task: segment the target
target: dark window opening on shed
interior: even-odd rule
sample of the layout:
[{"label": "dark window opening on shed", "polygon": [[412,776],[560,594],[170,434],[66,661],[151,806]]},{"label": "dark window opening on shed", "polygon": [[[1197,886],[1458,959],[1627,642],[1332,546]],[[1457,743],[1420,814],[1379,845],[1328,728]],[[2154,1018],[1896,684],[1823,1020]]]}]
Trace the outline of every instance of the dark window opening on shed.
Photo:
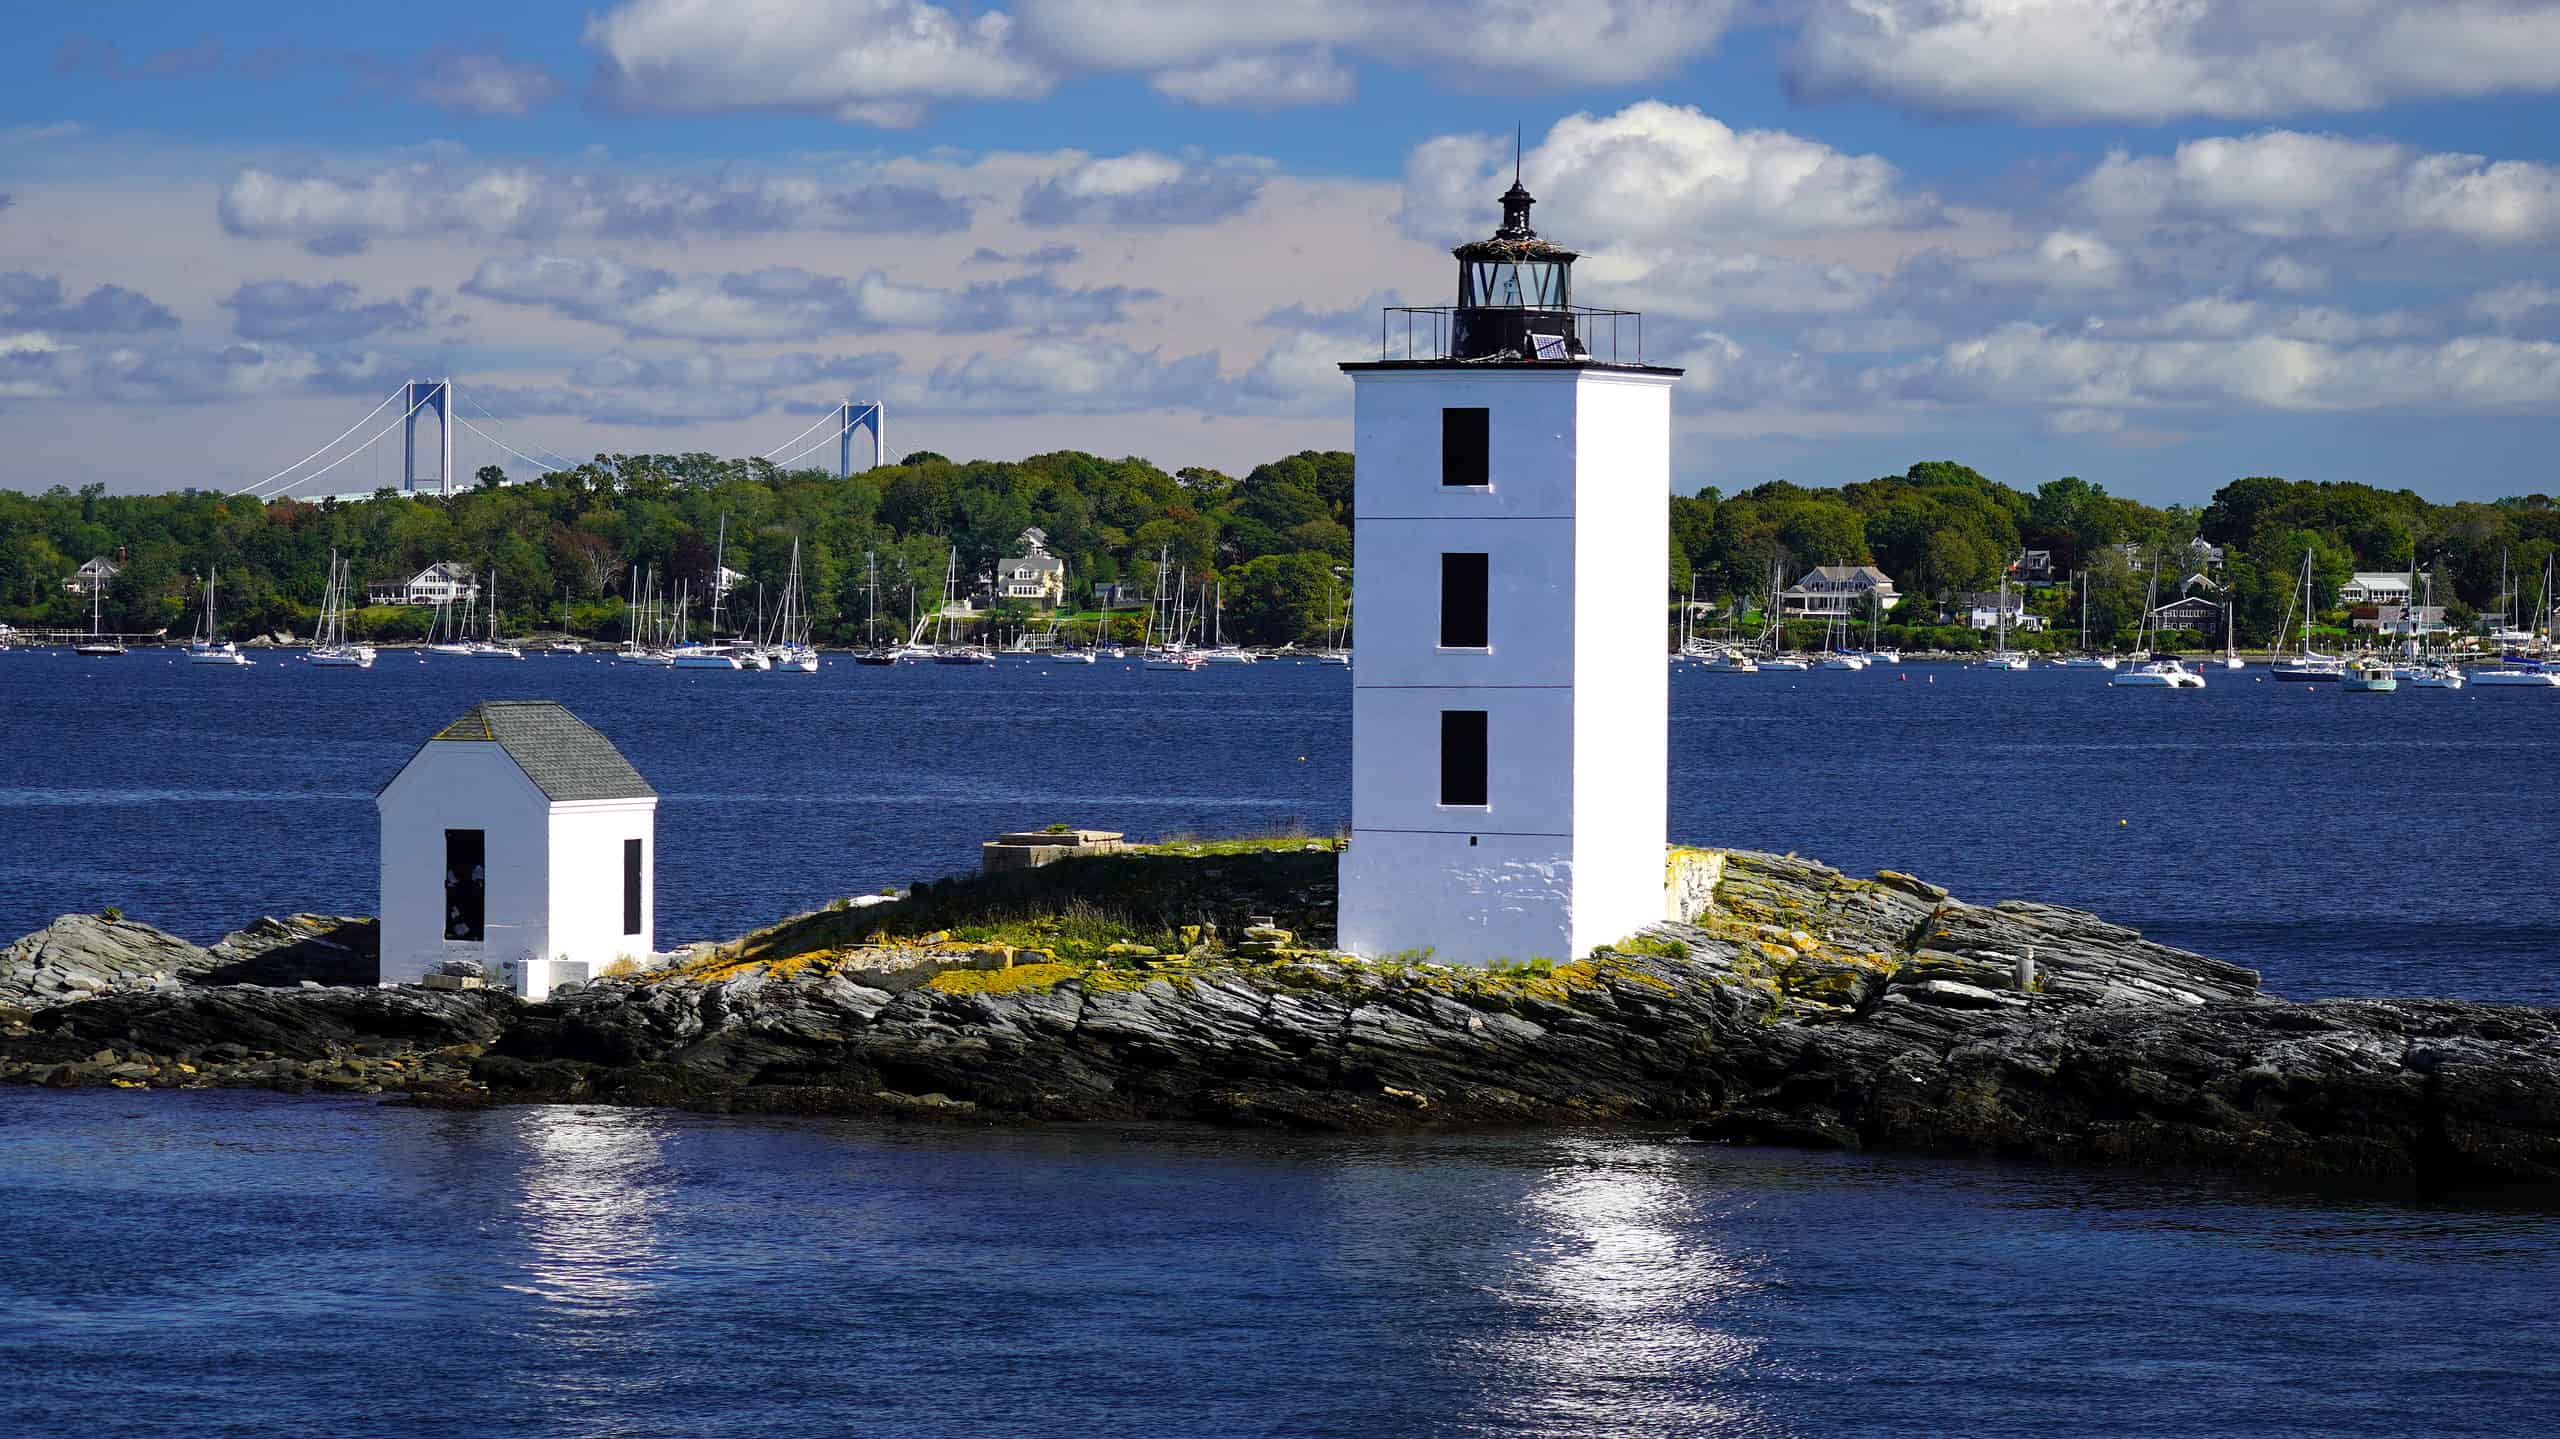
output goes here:
[{"label": "dark window opening on shed", "polygon": [[642,899],[643,841],[637,837],[624,840],[623,851],[623,934],[636,935],[642,932]]},{"label": "dark window opening on shed", "polygon": [[447,911],[444,928],[447,940],[475,942],[485,938],[486,858],[485,830],[445,830],[445,866],[444,883]]}]

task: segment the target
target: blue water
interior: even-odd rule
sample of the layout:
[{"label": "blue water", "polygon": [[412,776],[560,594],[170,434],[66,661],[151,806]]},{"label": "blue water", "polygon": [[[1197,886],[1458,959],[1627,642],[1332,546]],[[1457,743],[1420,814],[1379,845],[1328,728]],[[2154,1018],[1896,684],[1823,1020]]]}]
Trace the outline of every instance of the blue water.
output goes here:
[{"label": "blue water", "polygon": [[[1002,1131],[547,1108],[452,1114],[253,1094],[0,1091],[0,1435],[940,1436],[945,1435],[2370,1435],[2547,1433],[2560,1391],[2560,1200],[2453,1205],[2285,1192],[2192,1178],[1715,1148],[1637,1132],[1300,1139],[1171,1128]],[[1348,678],[1341,670],[1271,665],[1174,677],[1113,668],[828,668],[817,676],[668,674],[565,659],[204,673],[143,654],[101,664],[21,651],[0,664],[0,935],[106,903],[204,940],[264,911],[372,909],[373,793],[426,734],[479,697],[556,696],[608,732],[660,788],[662,936],[718,935],[841,894],[969,867],[983,835],[1052,821],[1207,834],[1345,818]],[[2350,697],[2216,674],[2204,695],[2107,691],[2088,675],[1915,667],[1893,674],[1676,678],[1673,817],[1678,835],[1918,871],[1974,896],[2026,895],[2084,905],[2266,971],[2277,989],[2560,1000],[2560,948],[2544,893],[2560,701],[2521,691]]]},{"label": "blue water", "polygon": [[[212,672],[145,651],[114,661],[18,650],[0,663],[0,939],[104,905],[205,941],[265,912],[374,910],[376,829],[371,797],[430,732],[481,697],[557,697],[611,736],[660,790],[659,939],[722,937],[835,897],[975,867],[977,842],[999,831],[1063,822],[1153,834],[1241,832],[1291,823],[1330,833],[1348,816],[1349,673],[1315,665],[1223,666],[1185,677],[1114,665],[860,668],[833,658],[818,676],[668,672],[565,657],[502,661],[387,659],[371,672],[316,670],[286,661]],[[2205,693],[2107,690],[2098,674],[1911,665],[1901,671],[1745,677],[1674,673],[1672,829],[1680,839],[1798,851],[1862,873],[1884,866],[1921,874],[1972,898],[2031,897],[2087,907],[2176,943],[2262,969],[2276,991],[2303,996],[2389,992],[2560,1004],[2560,919],[2548,895],[2548,853],[2560,799],[2560,693],[2508,689],[2360,696],[2215,671]]]},{"label": "blue water", "polygon": [[2298,1195],[2160,1178],[1716,1148],[1631,1133],[1313,1141],[1178,1129],[987,1132],[548,1108],[450,1114],[240,1094],[1,1091],[0,1431],[12,1435],[928,1436],[1869,1435],[2275,1436],[2546,1433],[2560,1394],[2560,1216]]}]

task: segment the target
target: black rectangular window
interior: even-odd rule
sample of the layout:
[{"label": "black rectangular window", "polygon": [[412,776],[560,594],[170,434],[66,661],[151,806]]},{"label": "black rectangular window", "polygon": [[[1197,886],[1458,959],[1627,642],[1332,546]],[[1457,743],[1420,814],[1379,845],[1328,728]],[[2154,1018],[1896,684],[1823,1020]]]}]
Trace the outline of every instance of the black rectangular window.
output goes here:
[{"label": "black rectangular window", "polygon": [[444,882],[447,910],[444,934],[448,940],[477,942],[484,939],[486,884],[486,855],[485,832],[477,829],[461,830],[449,829],[445,832],[445,865]]},{"label": "black rectangular window", "polygon": [[642,839],[633,838],[623,841],[623,932],[626,936],[642,933]]},{"label": "black rectangular window", "polygon": [[1488,775],[1488,714],[1484,711],[1461,710],[1441,712],[1441,805],[1483,806],[1489,804]]},{"label": "black rectangular window", "polygon": [[1489,556],[1484,553],[1450,552],[1441,555],[1441,598],[1440,645],[1444,648],[1489,648]]},{"label": "black rectangular window", "polygon": [[1489,485],[1489,408],[1443,408],[1443,485],[1448,486],[1468,486],[1481,487]]}]

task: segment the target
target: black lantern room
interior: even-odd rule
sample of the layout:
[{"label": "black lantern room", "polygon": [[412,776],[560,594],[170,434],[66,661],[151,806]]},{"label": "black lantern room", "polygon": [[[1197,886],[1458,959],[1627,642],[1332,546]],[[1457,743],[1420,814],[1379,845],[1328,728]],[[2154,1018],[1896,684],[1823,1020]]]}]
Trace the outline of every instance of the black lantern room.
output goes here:
[{"label": "black lantern room", "polygon": [[1535,201],[1516,176],[1514,185],[1502,196],[1503,222],[1492,238],[1459,246],[1452,252],[1459,263],[1459,289],[1451,351],[1452,359],[1574,360],[1587,355],[1576,328],[1571,299],[1571,266],[1579,255],[1540,238],[1531,226],[1528,215]]}]

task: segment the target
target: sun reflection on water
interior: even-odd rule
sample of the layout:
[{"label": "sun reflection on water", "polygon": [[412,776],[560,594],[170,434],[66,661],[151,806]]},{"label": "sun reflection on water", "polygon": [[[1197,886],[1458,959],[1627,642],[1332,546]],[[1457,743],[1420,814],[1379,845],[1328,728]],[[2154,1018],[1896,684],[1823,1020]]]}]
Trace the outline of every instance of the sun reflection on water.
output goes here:
[{"label": "sun reflection on water", "polygon": [[1511,1250],[1512,1267],[1484,1288],[1518,1323],[1467,1356],[1484,1374],[1491,1418],[1502,1428],[1544,1434],[1706,1433],[1740,1435],[1781,1432],[1783,1426],[1732,1390],[1759,1353],[1759,1342],[1717,1323],[1757,1286],[1742,1261],[1704,1241],[1696,1212],[1704,1199],[1680,1174],[1679,1150],[1582,1140],[1564,1146],[1563,1161],[1544,1174],[1516,1207],[1522,1239]]},{"label": "sun reflection on water", "polygon": [[671,1197],[663,1155],[663,1121],[642,1110],[577,1110],[558,1106],[527,1106],[512,1113],[512,1136],[523,1155],[520,1185],[511,1209],[526,1250],[518,1266],[523,1281],[508,1287],[546,1301],[539,1340],[574,1347],[592,1340],[599,1326],[624,1314],[655,1287],[650,1273],[661,1257],[657,1217]]}]

